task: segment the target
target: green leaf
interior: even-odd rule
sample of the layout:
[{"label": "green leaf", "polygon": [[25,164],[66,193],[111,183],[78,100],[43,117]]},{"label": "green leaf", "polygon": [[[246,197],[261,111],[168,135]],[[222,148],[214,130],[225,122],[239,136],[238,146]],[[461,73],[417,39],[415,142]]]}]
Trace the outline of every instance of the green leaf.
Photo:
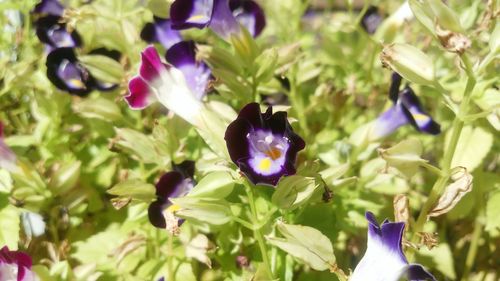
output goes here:
[{"label": "green leaf", "polygon": [[[418,258],[417,260],[422,259],[422,263],[429,268],[435,268],[444,275],[451,280],[456,280],[456,275],[454,267],[454,262],[452,253],[448,244],[442,243],[436,247],[431,250],[423,248],[418,251],[418,256],[424,258]],[[429,262],[423,262],[425,261],[431,261]]]},{"label": "green leaf", "polygon": [[305,177],[298,175],[292,175],[294,176],[285,177],[280,180],[272,197],[272,202],[276,205],[282,209],[293,209],[298,207],[304,204],[311,198],[314,193],[314,191],[321,187],[323,184],[312,177]]},{"label": "green leaf", "polygon": [[120,83],[125,75],[122,65],[118,62],[111,58],[103,55],[83,55],[79,56],[79,60],[85,65],[93,76],[99,80],[104,82],[113,83]]},{"label": "green leaf", "polygon": [[20,225],[20,215],[18,209],[10,205],[7,205],[0,210],[0,220],[1,224],[0,231],[0,245],[4,245],[8,246],[10,250],[15,250],[18,248]]},{"label": "green leaf", "polygon": [[220,199],[224,198],[230,194],[233,190],[235,183],[234,179],[229,172],[220,171],[218,172],[213,172],[204,177],[200,181],[193,189],[189,194],[188,197],[195,197],[209,199]]},{"label": "green leaf", "polygon": [[329,269],[331,270],[335,268],[336,264],[336,260],[334,254],[332,244],[328,238],[315,228],[299,225],[290,225],[279,222],[277,226],[279,231],[285,238],[267,237],[268,242],[286,252],[300,261],[314,269],[321,271]]},{"label": "green leaf", "polygon": [[66,191],[75,186],[78,181],[80,176],[80,172],[81,162],[76,160],[75,162],[63,164],[54,174],[51,178],[50,184],[50,188],[55,191],[56,194],[60,194]]},{"label": "green leaf", "polygon": [[[469,126],[464,128],[463,128],[452,162],[452,167],[461,166],[466,167],[469,172],[472,172],[475,168],[479,167],[493,145],[493,138],[492,134],[479,127],[473,128]],[[446,137],[446,143],[448,144],[451,136],[451,130]],[[446,147],[449,147],[447,144]]]},{"label": "green leaf", "polygon": [[385,160],[388,166],[395,168],[408,178],[410,178],[417,173],[420,163],[428,162],[420,157],[423,151],[421,142],[417,139],[412,139],[402,141],[390,148],[386,149],[379,149],[379,153],[381,157]]},{"label": "green leaf", "polygon": [[180,198],[173,198],[169,199],[175,204],[178,205],[182,208],[174,214],[188,219],[192,219],[211,224],[216,225],[221,225],[227,223],[231,220],[231,211],[227,203],[228,202],[217,200],[205,200],[197,198],[184,197]]},{"label": "green leaf", "polygon": [[115,128],[118,139],[116,142],[116,146],[126,150],[133,154],[138,159],[145,163],[152,163],[163,164],[163,162],[155,147],[155,145],[151,139],[147,136],[140,132],[131,129],[125,128]]},{"label": "green leaf", "polygon": [[119,183],[111,188],[107,190],[107,193],[118,196],[123,197],[128,197],[142,201],[146,201],[147,202],[152,200],[157,196],[155,195],[156,189],[152,184],[146,183],[138,179],[130,179]]},{"label": "green leaf", "polygon": [[495,229],[498,230],[500,229],[500,192],[494,192],[489,198],[486,204],[486,225],[485,227],[486,231],[491,231]]},{"label": "green leaf", "polygon": [[86,118],[95,118],[110,122],[114,122],[123,118],[120,109],[116,103],[110,100],[100,97],[93,99],[86,99],[81,102],[74,104],[73,107],[76,113]]}]

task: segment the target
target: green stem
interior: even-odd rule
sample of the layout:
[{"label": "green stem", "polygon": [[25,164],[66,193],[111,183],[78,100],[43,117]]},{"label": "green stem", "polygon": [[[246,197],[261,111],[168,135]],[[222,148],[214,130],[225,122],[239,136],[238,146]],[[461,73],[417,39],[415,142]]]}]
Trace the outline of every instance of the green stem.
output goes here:
[{"label": "green stem", "polygon": [[173,265],[173,242],[174,236],[171,234],[169,234],[168,239],[168,249],[167,260],[168,276],[168,280],[176,281],[175,280],[175,275]]},{"label": "green stem", "polygon": [[[472,72],[472,66],[467,56],[465,54],[461,57],[465,66],[468,77],[466,86],[458,113],[452,124],[452,134],[448,146],[445,150],[442,165],[442,174],[437,180],[432,188],[429,196],[423,206],[414,227],[414,231],[412,242],[417,242],[418,237],[416,234],[422,231],[425,223],[426,223],[428,214],[432,210],[443,191],[449,178],[451,170],[451,164],[462,130],[464,126],[464,122],[462,117],[466,115],[471,98],[471,94],[476,83],[475,77]],[[413,253],[408,257],[412,258]]]},{"label": "green stem", "polygon": [[438,176],[442,176],[443,175],[442,171],[438,168],[426,162],[424,162],[420,164],[420,165],[428,170]]},{"label": "green stem", "polygon": [[[257,241],[262,257],[268,277],[273,281],[274,277],[269,260],[267,248],[262,234],[260,228],[254,230],[254,236]],[[253,190],[248,181],[247,182],[246,187],[246,191],[252,215],[252,220],[255,225],[259,220],[255,204]]]},{"label": "green stem", "polygon": [[483,229],[482,218],[481,214],[476,219],[473,233],[472,235],[470,247],[469,247],[466,259],[464,272],[463,273],[461,280],[466,281],[464,280],[469,280],[469,274],[471,270],[474,263],[476,257],[479,244],[479,240],[481,237]]}]

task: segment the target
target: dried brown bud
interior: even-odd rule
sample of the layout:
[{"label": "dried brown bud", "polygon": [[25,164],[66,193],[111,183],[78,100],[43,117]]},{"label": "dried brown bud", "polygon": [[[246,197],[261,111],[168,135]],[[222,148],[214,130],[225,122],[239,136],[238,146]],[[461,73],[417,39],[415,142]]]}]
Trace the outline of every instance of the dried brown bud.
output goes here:
[{"label": "dried brown bud", "polygon": [[461,199],[464,195],[472,190],[472,184],[473,176],[469,173],[465,167],[458,167],[456,172],[451,175],[453,182],[447,186],[444,192],[441,196],[437,204],[432,211],[427,215],[430,217],[435,217],[446,213],[450,211]]},{"label": "dried brown bud", "polygon": [[460,33],[455,32],[448,30],[442,29],[436,24],[436,34],[441,44],[447,51],[456,53],[460,54],[464,53],[467,49],[471,47],[471,41],[464,35]]},{"label": "dried brown bud", "polygon": [[438,238],[437,233],[418,232],[419,237],[420,235],[421,241],[420,239],[420,244],[424,245],[430,250],[431,250],[438,245]]},{"label": "dried brown bud", "polygon": [[406,195],[403,194],[399,194],[394,197],[393,203],[394,211],[394,217],[396,222],[404,222],[406,226],[405,230],[407,230],[409,225],[409,220],[410,216],[409,211],[409,200]]}]

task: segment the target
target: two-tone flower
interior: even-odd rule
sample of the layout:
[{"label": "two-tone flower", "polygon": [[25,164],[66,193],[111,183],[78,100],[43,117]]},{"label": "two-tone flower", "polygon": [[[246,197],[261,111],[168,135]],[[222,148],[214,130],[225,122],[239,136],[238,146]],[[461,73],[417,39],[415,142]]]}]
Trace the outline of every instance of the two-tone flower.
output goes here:
[{"label": "two-tone flower", "polygon": [[282,176],[292,175],[296,173],[295,164],[297,153],[305,147],[305,143],[302,138],[295,133],[288,121],[286,112],[277,112],[273,114],[272,107],[269,107],[265,113],[261,113],[259,104],[255,103],[250,103],[241,110],[236,120],[231,123],[228,127],[225,134],[225,138],[227,146],[231,159],[249,179],[253,184],[259,184],[276,185]]},{"label": "two-tone flower", "polygon": [[152,23],[146,23],[141,31],[140,35],[142,39],[148,43],[159,43],[167,50],[176,44],[182,41],[181,35],[179,31],[172,28],[171,19],[165,19],[154,16]]},{"label": "two-tone flower", "polygon": [[174,165],[174,171],[167,172],[162,176],[156,184],[156,200],[151,203],[148,209],[148,217],[152,225],[158,228],[166,229],[172,233],[178,233],[178,228],[183,221],[174,215],[178,208],[178,206],[170,202],[168,198],[177,198],[185,196],[193,189],[194,185],[193,177],[194,175],[194,161],[185,161],[178,165]]},{"label": "two-tone flower", "polygon": [[365,216],[368,222],[368,238],[367,249],[363,257],[355,269],[349,280],[352,281],[398,281],[403,276],[407,277],[410,281],[417,280],[436,280],[432,274],[427,271],[424,267],[418,264],[409,264],[404,254],[402,247],[403,232],[405,225],[403,222],[390,222],[386,219],[380,226],[377,222],[375,217],[371,212],[367,212]]},{"label": "two-tone flower", "polygon": [[379,116],[374,122],[370,132],[370,139],[379,139],[390,134],[400,127],[409,123],[416,129],[421,132],[435,135],[440,133],[440,125],[434,121],[430,115],[425,112],[417,96],[409,86],[405,86],[400,92],[400,88],[402,77],[396,73],[393,73],[389,94],[389,98],[393,102],[393,106]]},{"label": "two-tone flower", "polygon": [[4,141],[3,128],[3,124],[4,123],[0,122],[0,167],[9,171],[14,171],[17,169],[16,160],[16,156],[14,152],[10,149]]},{"label": "two-tone flower", "polygon": [[153,46],[148,46],[141,54],[141,64],[139,70],[139,74],[129,81],[129,94],[125,98],[131,109],[142,109],[157,101],[176,114],[193,125],[199,124],[200,113],[204,107],[201,98],[205,95],[210,76],[210,70],[205,64],[196,60],[196,48],[194,42],[190,41],[183,41],[172,46],[166,53],[166,61],[169,63],[164,63],[156,50]]},{"label": "two-tone flower", "polygon": [[0,280],[11,281],[33,281],[38,279],[31,269],[32,265],[32,260],[30,256],[20,251],[10,251],[6,245],[0,251]]},{"label": "two-tone flower", "polygon": [[262,31],[265,26],[265,17],[263,12],[259,5],[253,1],[249,0],[176,0],[172,5],[170,11],[170,17],[172,21],[172,26],[174,29],[201,28],[208,27],[224,39],[227,39],[235,35],[239,35],[241,31],[240,25],[245,27],[253,36],[258,36]]}]

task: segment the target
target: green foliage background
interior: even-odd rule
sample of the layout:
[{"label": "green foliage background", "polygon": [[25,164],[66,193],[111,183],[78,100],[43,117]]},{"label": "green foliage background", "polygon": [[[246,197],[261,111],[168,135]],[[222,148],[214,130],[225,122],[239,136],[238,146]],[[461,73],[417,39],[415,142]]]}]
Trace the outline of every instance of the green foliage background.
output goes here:
[{"label": "green foliage background", "polygon": [[[94,75],[108,82],[120,82],[120,87],[112,93],[95,92],[85,98],[71,96],[56,89],[46,77],[44,46],[35,37],[30,12],[37,1],[0,1],[0,14],[16,9],[23,14],[23,25],[17,25],[2,15],[0,22],[4,29],[0,34],[0,120],[5,126],[5,141],[17,155],[20,172],[14,174],[0,169],[0,244],[28,252],[34,258],[35,270],[42,280],[155,280],[164,275],[182,280],[265,280],[261,254],[252,231],[238,223],[236,218],[251,219],[249,196],[233,165],[222,160],[187,123],[156,104],[142,111],[130,111],[123,99],[128,81],[137,71],[140,51],[147,45],[138,38],[141,27],[155,15],[167,16],[170,3],[166,0],[134,1],[109,0],[83,1],[67,1],[67,23],[83,36],[84,46],[77,53]],[[451,167],[464,166],[474,175],[473,188],[449,213],[433,219],[425,225],[425,232],[437,233],[438,245],[431,250],[407,248],[416,261],[423,264],[441,280],[498,280],[500,228],[499,118],[498,51],[490,49],[500,5],[497,1],[447,1],[458,16],[473,45],[467,52],[475,65],[489,56],[495,58],[479,72],[468,115],[457,117],[453,110],[462,99],[467,77],[456,54],[446,52],[416,19],[380,36],[387,42],[405,42],[422,50],[432,59],[440,82],[450,95],[444,95],[431,86],[411,84],[427,111],[441,124],[442,132],[439,136],[423,135],[407,125],[378,143],[362,144],[354,132],[378,116],[390,103],[387,98],[391,71],[382,67],[378,58],[383,45],[359,27],[360,11],[370,4],[377,5],[388,14],[397,9],[401,1],[345,1],[280,0],[260,2],[266,14],[267,26],[263,34],[254,41],[249,38],[243,47],[222,40],[208,30],[187,30],[182,35],[196,40],[216,79],[208,99],[230,121],[247,102],[262,100],[261,95],[286,94],[291,106],[274,108],[287,110],[295,131],[305,139],[307,146],[298,159],[298,177],[274,189],[258,185],[253,192],[256,215],[264,221],[261,229],[265,238],[284,237],[278,224],[284,223],[314,227],[331,241],[336,266],[348,274],[361,258],[366,246],[365,210],[374,212],[380,220],[393,217],[393,196],[405,193],[410,199],[410,239],[414,222],[438,176],[422,167],[410,178],[385,170],[386,162],[377,154],[377,147],[387,148],[411,136],[423,144],[422,158],[439,167],[449,139],[453,120],[462,117],[465,123]],[[187,159],[196,160],[198,182],[206,177],[206,189],[213,183],[215,190],[183,204],[196,204],[197,213],[183,225],[180,236],[174,237],[151,226],[147,218],[147,208],[154,196],[154,184],[162,173],[170,170],[172,161],[177,163]],[[268,250],[274,272],[282,280],[336,280],[338,275],[295,259],[270,240]],[[41,213],[47,225],[46,233],[37,239],[26,237],[19,216],[25,211]],[[120,63],[102,62],[86,54],[97,47],[116,49],[125,55]],[[294,184],[303,185],[307,198],[292,205],[280,201]],[[242,269],[235,264],[238,255],[246,256],[252,266]],[[326,202],[320,198],[324,184],[332,191],[332,199]],[[276,77],[286,77],[291,85],[288,90]],[[206,256],[211,260],[211,268],[201,262]],[[193,241],[202,243],[203,247],[194,247]]]}]

